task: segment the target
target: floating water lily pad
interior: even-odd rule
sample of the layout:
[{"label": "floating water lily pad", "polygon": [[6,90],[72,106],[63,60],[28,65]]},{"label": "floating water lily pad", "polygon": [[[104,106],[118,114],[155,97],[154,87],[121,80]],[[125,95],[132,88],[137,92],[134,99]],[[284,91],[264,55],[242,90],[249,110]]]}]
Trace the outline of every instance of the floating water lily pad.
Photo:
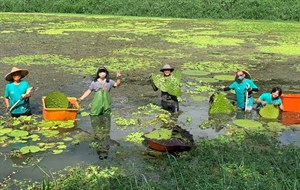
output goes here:
[{"label": "floating water lily pad", "polygon": [[10,133],[12,130],[12,128],[4,128],[0,129],[0,136],[4,135],[5,134]]},{"label": "floating water lily pad", "polygon": [[184,73],[182,74],[188,75],[203,76],[211,74],[210,73],[205,71],[197,70],[185,70],[181,72]]},{"label": "floating water lily pad", "polygon": [[274,106],[275,105],[269,104],[267,104],[267,105],[261,108],[259,112],[260,115],[265,118],[272,119],[276,119],[279,115],[279,108]]},{"label": "floating water lily pad", "polygon": [[199,96],[193,95],[191,97],[192,100],[199,101],[203,101],[208,99],[208,98],[204,96],[200,96],[199,94]]},{"label": "floating water lily pad", "polygon": [[214,78],[197,78],[196,80],[199,82],[212,83],[213,83],[220,81]]},{"label": "floating water lily pad", "polygon": [[35,153],[40,151],[40,148],[37,146],[24,146],[26,147],[22,147],[20,150],[21,153],[24,154],[31,153]]},{"label": "floating water lily pad", "polygon": [[72,141],[74,139],[70,137],[66,137],[62,140],[65,141]]},{"label": "floating water lily pad", "polygon": [[235,106],[233,106],[229,100],[226,97],[224,93],[217,93],[213,95],[212,95],[210,99],[211,102],[210,105],[209,113],[211,114],[224,113],[231,113],[235,111]]},{"label": "floating water lily pad", "polygon": [[58,133],[59,135],[59,131],[55,130],[42,130],[38,132],[40,133],[46,137],[53,137],[57,135]]},{"label": "floating water lily pad", "polygon": [[24,137],[28,135],[29,133],[27,131],[21,130],[13,130],[9,133],[7,133],[8,136],[13,137]]},{"label": "floating water lily pad", "polygon": [[233,123],[238,126],[241,127],[249,129],[256,129],[261,130],[263,129],[263,125],[260,122],[252,120],[246,119],[236,119],[238,120],[234,120]]},{"label": "floating water lily pad", "polygon": [[227,81],[234,81],[234,76],[232,75],[216,75],[215,74],[214,79],[218,80]]},{"label": "floating water lily pad", "polygon": [[54,155],[55,154],[59,154],[63,152],[63,149],[56,149],[52,151]]},{"label": "floating water lily pad", "polygon": [[163,128],[159,129],[158,129],[144,135],[147,138],[158,140],[166,139],[170,139],[172,135],[172,130]]}]

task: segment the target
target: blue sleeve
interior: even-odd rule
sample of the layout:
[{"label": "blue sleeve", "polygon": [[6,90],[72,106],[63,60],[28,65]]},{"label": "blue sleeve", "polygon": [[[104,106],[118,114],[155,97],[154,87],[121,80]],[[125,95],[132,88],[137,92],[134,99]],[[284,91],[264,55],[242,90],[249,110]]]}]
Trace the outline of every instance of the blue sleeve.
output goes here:
[{"label": "blue sleeve", "polygon": [[9,97],[9,93],[8,84],[7,86],[6,84],[5,89],[4,97],[7,98]]},{"label": "blue sleeve", "polygon": [[235,86],[235,82],[234,82],[228,86],[230,89],[235,89],[236,85]]},{"label": "blue sleeve", "polygon": [[249,80],[250,87],[253,88],[258,88],[252,80]]}]

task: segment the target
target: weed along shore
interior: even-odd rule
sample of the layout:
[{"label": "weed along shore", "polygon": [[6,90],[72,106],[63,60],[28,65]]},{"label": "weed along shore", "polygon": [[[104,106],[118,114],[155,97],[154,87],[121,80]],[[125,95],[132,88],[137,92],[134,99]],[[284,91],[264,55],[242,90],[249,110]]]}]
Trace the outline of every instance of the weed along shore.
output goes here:
[{"label": "weed along shore", "polygon": [[[237,109],[235,91],[219,92],[234,81],[237,69],[246,71],[260,90],[251,94],[255,100],[262,94],[277,86],[281,88],[286,97],[297,97],[300,91],[300,45],[299,22],[236,20],[151,18],[139,17],[27,13],[1,13],[0,15],[0,73],[3,78],[0,88],[3,96],[6,84],[4,76],[14,67],[27,69],[29,73],[26,79],[32,87],[39,88],[30,96],[31,115],[16,118],[6,114],[6,104],[0,104],[0,189],[199,189],[300,189],[300,118],[298,112],[289,112],[276,110],[272,116],[263,118],[254,108],[250,113]],[[90,113],[93,96],[88,96],[82,101],[77,100],[89,87],[99,67],[104,67],[109,71],[110,79],[114,81],[121,80],[120,86],[110,91],[111,105],[111,115],[91,116]],[[182,93],[178,96],[179,112],[171,113],[161,108],[160,91],[153,91],[150,78],[154,77],[160,88],[173,89],[169,83],[164,86],[160,70],[166,63],[175,68],[177,82]],[[62,108],[47,108],[44,101],[46,96],[54,91],[62,93],[66,100]],[[71,117],[58,117],[71,112]],[[57,114],[54,119],[50,111],[54,110]],[[215,106],[212,102],[219,102],[222,106]]]}]

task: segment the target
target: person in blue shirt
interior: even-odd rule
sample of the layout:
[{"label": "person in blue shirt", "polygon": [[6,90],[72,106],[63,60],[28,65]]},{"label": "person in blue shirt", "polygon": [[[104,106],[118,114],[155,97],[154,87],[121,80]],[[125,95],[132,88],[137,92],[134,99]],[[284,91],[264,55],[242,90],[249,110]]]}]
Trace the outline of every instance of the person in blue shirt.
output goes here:
[{"label": "person in blue shirt", "polygon": [[257,108],[255,109],[260,109],[261,107],[266,105],[267,104],[272,104],[276,106],[279,106],[280,109],[283,110],[283,106],[282,101],[280,97],[282,93],[282,89],[278,87],[274,87],[271,92],[267,92],[262,94],[256,101],[257,105]]},{"label": "person in blue shirt", "polygon": [[[31,87],[30,86],[29,83],[25,80],[21,80],[29,73],[28,70],[23,69],[19,69],[15,67],[13,67],[9,73],[5,76],[5,80],[8,81],[8,85],[7,83],[5,87],[4,99],[7,109],[7,113],[10,113],[12,117],[18,117],[24,115],[31,115],[31,111],[29,99],[31,97],[30,93],[26,94],[27,89]],[[12,106],[19,101],[19,103],[15,105],[11,111]]]},{"label": "person in blue shirt", "polygon": [[[223,89],[224,91],[235,90],[237,105],[238,108],[247,111],[251,111],[253,106],[254,98],[253,100],[252,93],[253,91],[256,92],[258,91],[258,88],[252,80],[248,78],[246,78],[246,75],[244,71],[240,70],[239,69],[236,73],[236,80],[227,87]],[[248,95],[247,99],[246,96],[246,95]],[[246,99],[247,101],[247,106],[246,103]]]}]

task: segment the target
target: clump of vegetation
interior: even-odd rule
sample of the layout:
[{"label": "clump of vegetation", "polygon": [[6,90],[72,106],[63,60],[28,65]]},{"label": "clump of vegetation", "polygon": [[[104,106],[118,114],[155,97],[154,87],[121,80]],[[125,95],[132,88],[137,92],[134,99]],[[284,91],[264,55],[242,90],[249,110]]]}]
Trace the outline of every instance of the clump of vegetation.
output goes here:
[{"label": "clump of vegetation", "polygon": [[279,111],[278,107],[273,106],[275,105],[269,104],[265,106],[260,109],[259,114],[263,117],[269,119],[276,119],[279,115]]},{"label": "clump of vegetation", "polygon": [[177,96],[181,96],[182,94],[182,92],[180,88],[180,84],[181,76],[179,71],[174,71],[171,76],[167,77],[165,77],[161,74],[152,75],[152,79],[154,83],[157,88],[164,92],[167,92],[172,95]]},{"label": "clump of vegetation", "polygon": [[65,94],[58,91],[54,91],[50,93],[46,96],[45,100],[45,104],[46,108],[62,108],[67,109],[69,104],[69,102],[67,96]]},{"label": "clump of vegetation", "polygon": [[224,93],[220,93],[212,95],[211,100],[212,101],[210,105],[209,113],[211,114],[222,113],[231,113],[235,111],[235,108],[231,103],[226,97]]}]

